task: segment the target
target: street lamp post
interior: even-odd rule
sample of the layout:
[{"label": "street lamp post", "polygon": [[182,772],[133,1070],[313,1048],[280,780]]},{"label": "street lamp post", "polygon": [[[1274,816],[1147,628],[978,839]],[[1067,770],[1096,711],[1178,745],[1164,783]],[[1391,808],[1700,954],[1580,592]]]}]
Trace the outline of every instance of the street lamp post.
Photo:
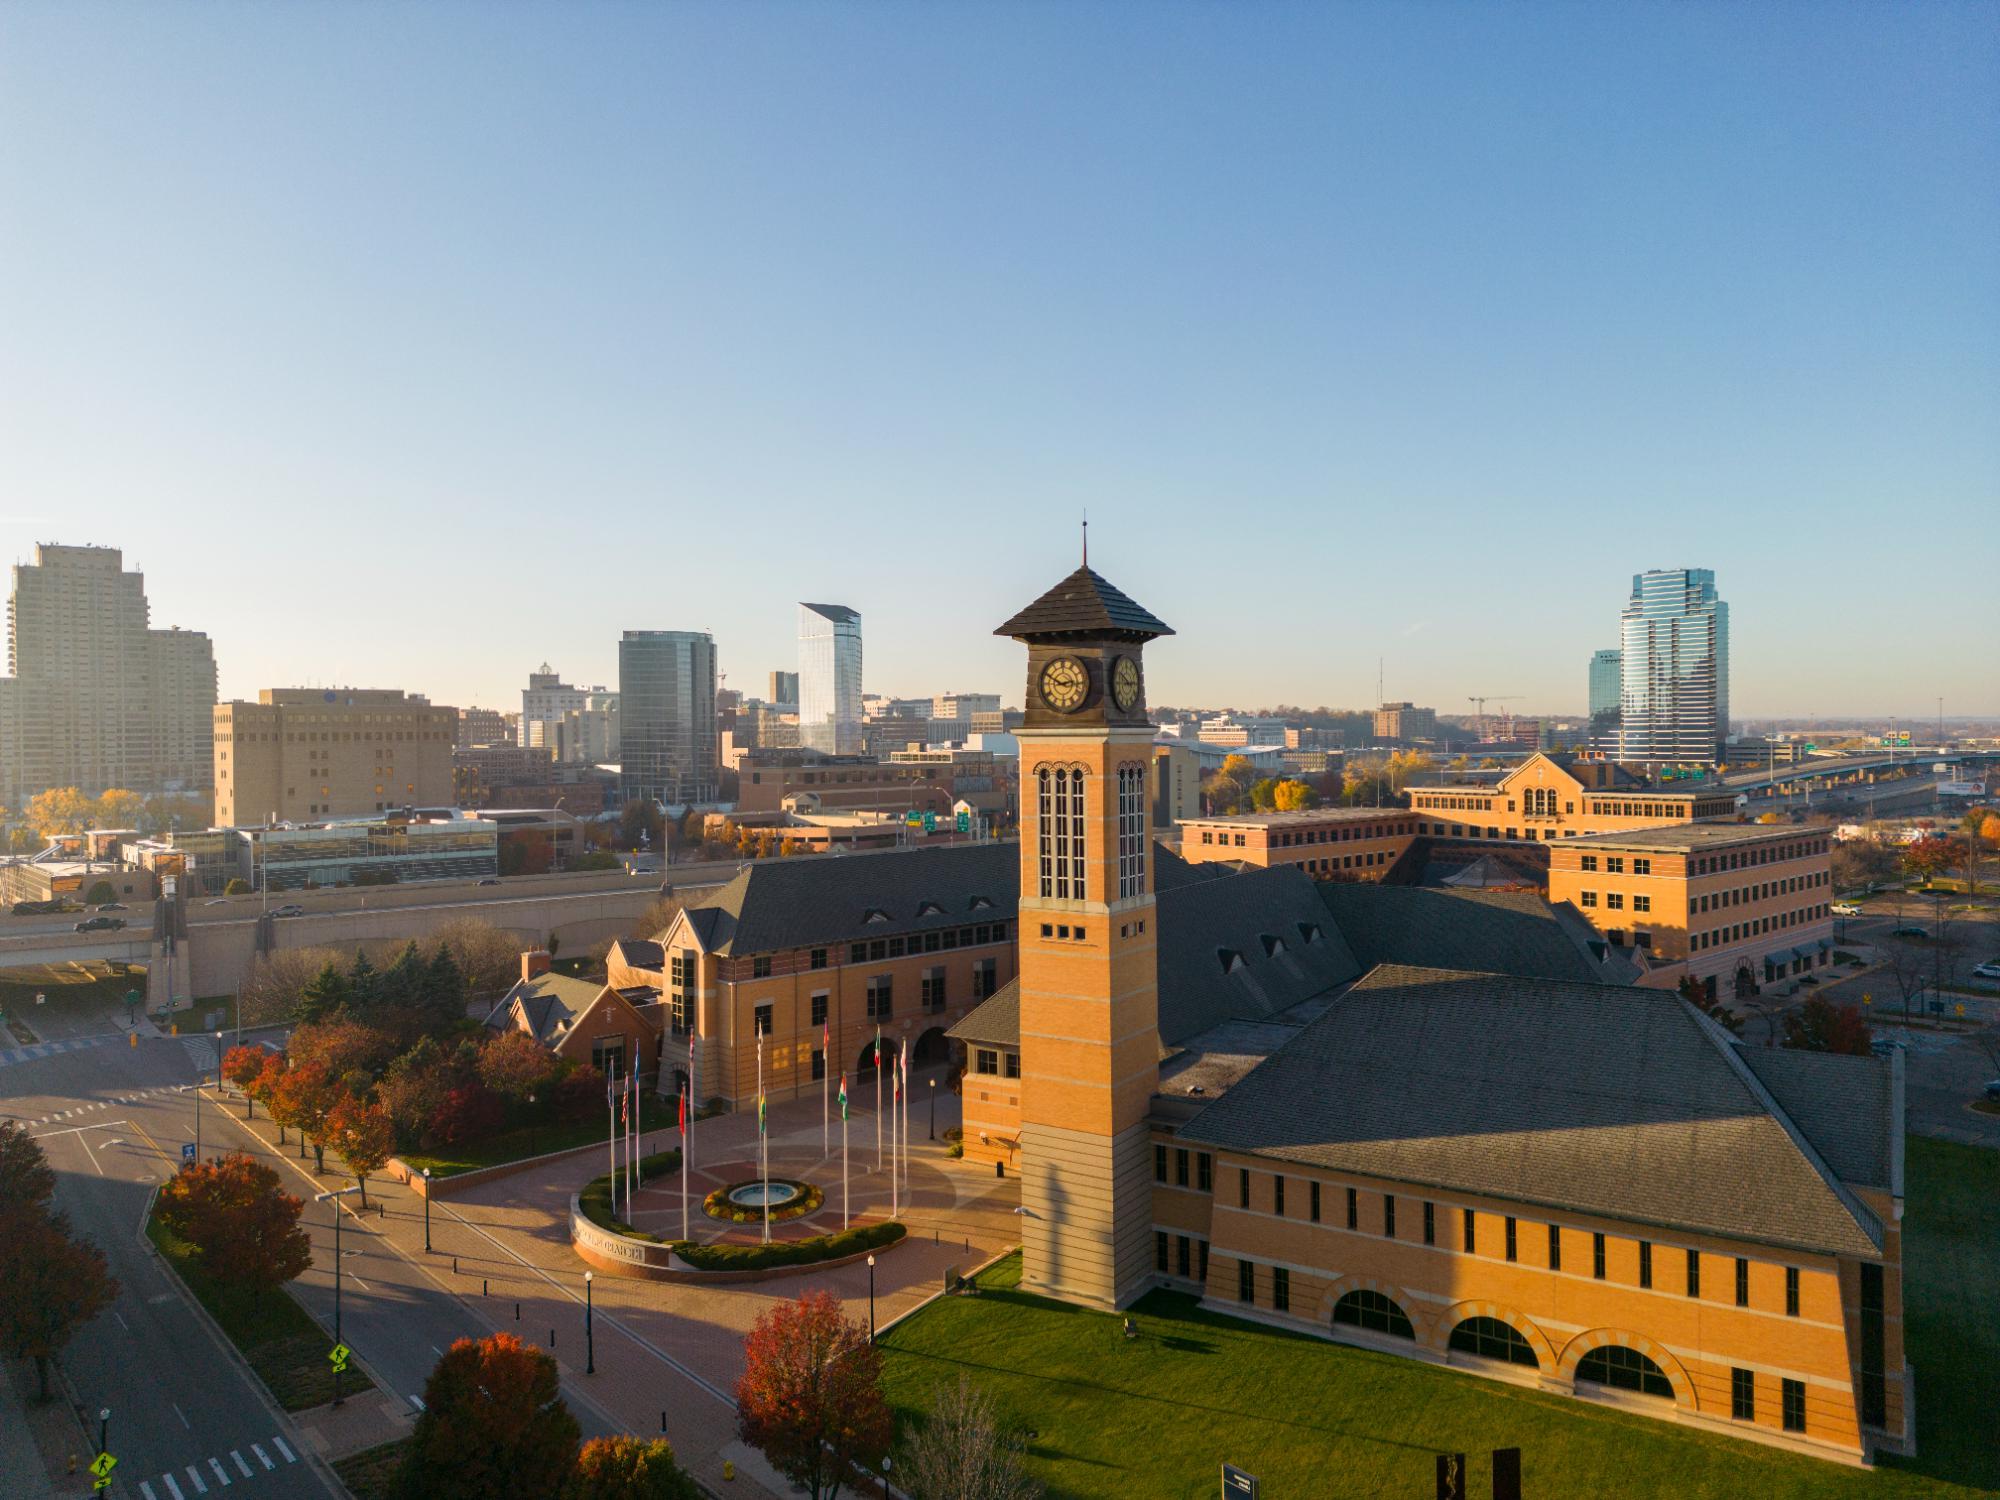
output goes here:
[{"label": "street lamp post", "polygon": [[876,1258],[871,1253],[866,1259],[869,1273],[869,1344],[873,1344],[875,1337],[875,1274]]},{"label": "street lamp post", "polygon": [[[333,1200],[335,1239],[335,1273],[334,1277],[335,1299],[335,1345],[343,1344],[342,1327],[342,1267],[340,1198],[359,1189],[355,1184],[344,1188],[316,1194],[315,1201]],[[343,1364],[336,1364],[334,1370],[334,1387],[333,1404],[337,1406],[344,1402],[342,1374],[344,1369]]]},{"label": "street lamp post", "polygon": [[422,1171],[424,1182],[425,1240],[425,1249],[427,1254],[432,1252],[430,1221],[430,1184],[432,1172],[427,1165]]},{"label": "street lamp post", "polygon": [[890,1456],[885,1455],[882,1461],[882,1472],[883,1500],[888,1500],[890,1492],[890,1473],[892,1465]]},{"label": "street lamp post", "polygon": [[99,1412],[100,1420],[100,1429],[98,1447],[98,1452],[101,1454],[108,1450],[108,1421],[111,1410],[107,1407],[102,1407]]},{"label": "street lamp post", "polygon": [[594,1327],[592,1289],[595,1274],[587,1270],[584,1275],[586,1294],[586,1347],[587,1351],[586,1374],[594,1374]]},{"label": "street lamp post", "polygon": [[934,1141],[935,1137],[936,1078],[929,1079],[930,1101],[930,1118],[928,1138]]}]

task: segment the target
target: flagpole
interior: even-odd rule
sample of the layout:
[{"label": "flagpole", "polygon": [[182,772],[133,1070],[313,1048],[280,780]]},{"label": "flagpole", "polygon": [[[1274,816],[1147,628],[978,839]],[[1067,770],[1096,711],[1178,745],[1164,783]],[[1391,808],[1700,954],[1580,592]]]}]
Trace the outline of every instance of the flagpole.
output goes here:
[{"label": "flagpole", "polygon": [[762,1241],[769,1244],[770,1212],[770,1202],[768,1164],[768,1138],[765,1115],[766,1109],[762,1073],[763,1039],[760,1034],[757,1047],[758,1089],[758,1123],[760,1142],[760,1171],[763,1189]]},{"label": "flagpole", "polygon": [[617,1218],[618,1178],[618,1131],[616,1121],[616,1096],[614,1083],[607,1078],[607,1139],[609,1147],[610,1180],[613,1217]]},{"label": "flagpole", "polygon": [[841,1161],[842,1193],[843,1201],[843,1231],[849,1227],[849,1200],[847,1138],[847,1107],[845,1081],[843,1074],[841,1093],[843,1107],[842,1112],[843,1128],[842,1132],[843,1142]]},{"label": "flagpole", "polygon": [[823,1157],[829,1153],[829,1110],[830,1088],[830,1020],[823,1028],[822,1065],[823,1100]]},{"label": "flagpole", "polygon": [[631,1113],[630,1127],[631,1139],[628,1160],[630,1174],[628,1189],[628,1207],[632,1201],[640,1182],[639,1167],[641,1095],[639,1091],[637,1061],[636,1056],[630,1093]]},{"label": "flagpole", "polygon": [[875,1122],[877,1139],[877,1170],[880,1171],[883,1163],[882,1148],[881,1085],[882,1063],[882,1054],[880,1026],[877,1024],[874,1051]]},{"label": "flagpole", "polygon": [[683,1241],[690,1239],[688,1202],[689,1184],[689,1161],[691,1153],[689,1147],[689,1131],[692,1121],[692,1115],[690,1094],[692,1087],[691,1081],[683,1090],[681,1095],[683,1148]]},{"label": "flagpole", "polygon": [[896,1090],[892,1071],[889,1166],[892,1183],[892,1218],[900,1218],[900,1176],[897,1165],[896,1148]]}]

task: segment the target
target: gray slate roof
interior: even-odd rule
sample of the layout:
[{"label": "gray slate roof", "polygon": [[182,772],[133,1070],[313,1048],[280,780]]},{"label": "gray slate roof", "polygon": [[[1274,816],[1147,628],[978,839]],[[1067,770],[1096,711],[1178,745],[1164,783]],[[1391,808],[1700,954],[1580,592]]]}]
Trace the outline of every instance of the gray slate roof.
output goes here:
[{"label": "gray slate roof", "polygon": [[1159,1031],[1163,1045],[1175,1046],[1226,1021],[1268,1021],[1300,1004],[1359,977],[1364,970],[1319,899],[1312,880],[1295,866],[1249,869],[1216,879],[1186,881],[1157,892]]},{"label": "gray slate roof", "polygon": [[534,1039],[547,1044],[559,1039],[560,1028],[577,1017],[595,1001],[604,987],[599,983],[547,972],[531,980],[519,980],[495,1005],[484,1023],[486,1027],[501,1031],[513,1029],[513,1015],[517,1001]]},{"label": "gray slate roof", "polygon": [[947,1037],[969,1043],[1019,1048],[1019,981],[1009,981],[946,1033]]},{"label": "gray slate roof", "polygon": [[995,630],[994,634],[1020,639],[1110,636],[1147,639],[1174,634],[1171,628],[1086,566],[1078,569]]},{"label": "gray slate roof", "polygon": [[727,885],[684,913],[706,949],[722,956],[743,956],[999,921],[1013,923],[1018,915],[1019,845],[1007,841],[753,862]]},{"label": "gray slate roof", "polygon": [[1370,974],[1283,1048],[1181,1129],[1190,1142],[1286,1161],[1561,1210],[1817,1252],[1877,1257],[1883,1243],[1881,1222],[1846,1189],[1746,1065],[1736,1043],[1672,992],[1387,966]]},{"label": "gray slate roof", "polygon": [[1880,1059],[1745,1045],[1739,1054],[1785,1112],[1798,1125],[1842,1181],[1891,1191],[1890,1154],[1892,1103],[1890,1069]]},{"label": "gray slate roof", "polygon": [[1623,970],[1607,974],[1547,902],[1532,893],[1403,886],[1354,882],[1320,882],[1319,895],[1364,971],[1380,964],[1402,964],[1588,982],[1611,982],[1628,977]]}]

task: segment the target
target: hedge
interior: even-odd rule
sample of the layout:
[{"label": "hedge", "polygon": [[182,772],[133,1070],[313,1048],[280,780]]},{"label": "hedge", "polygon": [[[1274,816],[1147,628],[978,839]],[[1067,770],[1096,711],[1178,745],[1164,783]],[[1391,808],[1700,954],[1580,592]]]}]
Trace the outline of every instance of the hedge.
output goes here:
[{"label": "hedge", "polygon": [[673,1248],[682,1261],[695,1269],[713,1271],[748,1271],[780,1266],[809,1264],[836,1259],[895,1244],[908,1234],[901,1222],[888,1221],[856,1227],[834,1234],[767,1245],[705,1245],[682,1243]]},{"label": "hedge", "polygon": [[[672,1243],[657,1236],[635,1228],[614,1216],[611,1192],[611,1175],[607,1173],[592,1180],[579,1192],[579,1206],[585,1217],[598,1226],[621,1236],[654,1243]],[[652,1181],[661,1175],[678,1171],[681,1163],[681,1151],[674,1149],[642,1157],[639,1164],[641,1180]]]}]

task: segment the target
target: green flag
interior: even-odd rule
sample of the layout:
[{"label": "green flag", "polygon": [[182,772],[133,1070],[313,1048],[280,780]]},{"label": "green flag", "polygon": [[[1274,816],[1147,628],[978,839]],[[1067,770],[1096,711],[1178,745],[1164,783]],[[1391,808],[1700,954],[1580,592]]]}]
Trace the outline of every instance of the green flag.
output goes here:
[{"label": "green flag", "polygon": [[764,1095],[760,1093],[758,1100],[758,1127],[760,1134],[764,1133],[766,1118],[766,1100]]}]

